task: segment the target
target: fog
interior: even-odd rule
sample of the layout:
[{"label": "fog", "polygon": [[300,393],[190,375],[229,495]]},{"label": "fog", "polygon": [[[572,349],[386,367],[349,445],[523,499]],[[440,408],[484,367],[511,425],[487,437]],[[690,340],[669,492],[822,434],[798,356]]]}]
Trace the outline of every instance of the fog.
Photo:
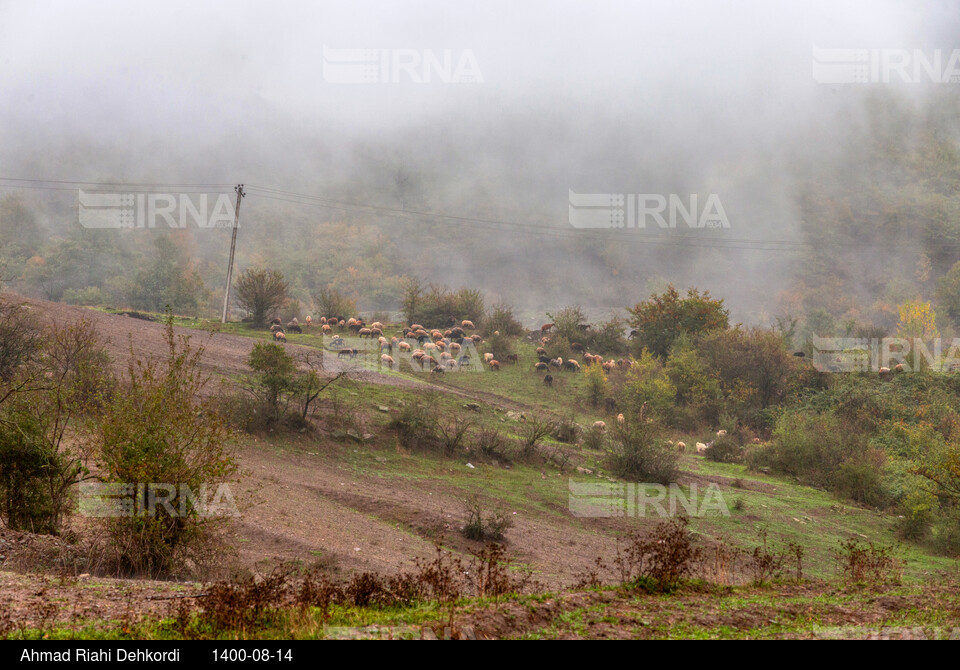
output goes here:
[{"label": "fog", "polygon": [[[533,314],[579,301],[594,313],[636,302],[668,281],[704,288],[726,299],[738,320],[761,322],[777,309],[775,296],[801,272],[796,251],[803,240],[798,198],[803,180],[842,159],[846,146],[870,126],[861,105],[879,86],[909,109],[949,84],[897,83],[866,86],[818,83],[812,75],[814,48],[943,50],[946,60],[960,35],[960,5],[950,2],[495,2],[216,3],[38,2],[0,2],[0,178],[168,184],[249,184],[242,226],[295,225],[302,220],[341,220],[346,210],[325,209],[298,197],[271,200],[258,186],[365,205],[449,215],[438,219],[459,243],[423,249],[422,240],[403,248],[404,231],[394,236],[409,264],[402,272],[449,284],[476,286]],[[730,225],[723,229],[574,231],[568,220],[569,192],[719,196]],[[435,70],[413,69],[429,82],[415,83],[407,70],[378,69],[392,78],[382,83],[335,83],[324,66],[331,49],[375,49],[419,58],[427,53],[465,63],[474,81],[444,82]],[[75,193],[37,189],[24,196],[46,205],[43,221],[52,228],[75,225]],[[389,212],[355,209],[349,215],[406,231],[432,221],[425,213],[399,221]],[[223,238],[197,235],[197,246],[222,245]],[[0,197],[16,190],[16,184],[0,181]],[[278,208],[294,215],[275,222]]]}]

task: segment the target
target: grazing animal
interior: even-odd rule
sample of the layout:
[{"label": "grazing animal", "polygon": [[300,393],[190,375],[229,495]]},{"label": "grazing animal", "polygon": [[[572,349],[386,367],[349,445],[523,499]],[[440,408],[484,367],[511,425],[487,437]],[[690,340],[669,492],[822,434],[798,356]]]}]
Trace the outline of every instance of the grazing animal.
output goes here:
[{"label": "grazing animal", "polygon": [[624,424],[625,420],[624,415],[621,413],[617,415],[617,420],[619,424]]},{"label": "grazing animal", "polygon": [[583,344],[576,342],[570,344],[571,350],[580,353],[585,353],[585,348]]},{"label": "grazing animal", "polygon": [[369,326],[373,329],[382,329],[384,325],[380,322],[374,322]]},{"label": "grazing animal", "polygon": [[542,347],[538,347],[536,350],[536,354],[539,356],[546,356],[546,350]]},{"label": "grazing animal", "polygon": [[271,325],[270,330],[273,333],[280,332],[284,332],[284,330],[282,326],[278,324],[275,324]]},{"label": "grazing animal", "polygon": [[471,336],[471,338],[475,344],[480,344],[478,343],[482,342],[482,337],[476,334]]},{"label": "grazing animal", "polygon": [[606,372],[612,372],[615,367],[615,363],[612,361],[606,361],[601,364],[602,369]]},{"label": "grazing animal", "polygon": [[308,326],[311,325],[312,321],[312,317],[309,315],[307,315],[305,319],[305,321]]},{"label": "grazing animal", "polygon": [[331,326],[327,324],[323,324],[321,327],[324,334],[327,334],[332,332]]},{"label": "grazing animal", "polygon": [[611,414],[617,410],[617,404],[614,398],[608,397],[604,399],[604,406],[606,411]]},{"label": "grazing animal", "polygon": [[568,370],[572,372],[579,372],[581,368],[580,369],[580,365],[576,360],[569,359],[563,362],[563,369]]},{"label": "grazing animal", "polygon": [[271,325],[279,325],[282,323],[281,322],[280,318],[275,318],[271,321]]},{"label": "grazing animal", "polygon": [[302,334],[302,329],[299,325],[295,324],[288,324],[288,329],[292,331],[291,332],[295,333]]},{"label": "grazing animal", "polygon": [[390,356],[384,353],[381,357],[381,364],[386,365],[392,368],[395,364],[394,359]]},{"label": "grazing animal", "polygon": [[515,364],[519,364],[519,354],[513,353],[515,354],[509,354],[505,357],[505,361],[509,363]]},{"label": "grazing animal", "polygon": [[715,434],[719,437],[722,437],[727,435],[727,431],[725,429],[721,429]]},{"label": "grazing animal", "polygon": [[539,362],[534,365],[535,369],[539,372],[544,372],[548,370],[548,366],[546,362],[545,364],[543,361]]},{"label": "grazing animal", "polygon": [[441,366],[439,365],[435,365],[431,370],[431,374],[443,374],[445,373],[445,369]]},{"label": "grazing animal", "polygon": [[684,442],[680,441],[678,441],[676,445],[679,454],[680,453],[684,453],[686,448],[686,446]]},{"label": "grazing animal", "polygon": [[492,371],[499,371],[500,369],[500,365],[499,361],[495,360],[489,360],[489,365]]},{"label": "grazing animal", "polygon": [[546,364],[548,364],[552,360],[549,356],[545,355],[539,355],[538,358],[539,362]]},{"label": "grazing animal", "polygon": [[399,351],[403,352],[407,352],[411,351],[411,347],[410,343],[404,341],[400,341],[398,344]]},{"label": "grazing animal", "polygon": [[471,360],[469,356],[468,355],[464,355],[459,358],[459,365],[462,367],[470,366],[471,364]]},{"label": "grazing animal", "polygon": [[453,342],[449,345],[449,349],[452,353],[457,354],[462,350],[462,346],[458,343],[457,342]]},{"label": "grazing animal", "polygon": [[463,320],[460,326],[464,329],[468,329],[472,330],[476,328],[475,327],[472,321],[468,320]]},{"label": "grazing animal", "polygon": [[605,432],[607,427],[605,422],[603,421],[598,421],[594,422],[593,427],[595,430],[599,430],[601,432]]},{"label": "grazing animal", "polygon": [[558,370],[562,369],[563,363],[563,359],[559,357],[558,358],[550,360],[548,364],[549,366],[557,369]]},{"label": "grazing animal", "polygon": [[353,358],[359,353],[358,349],[349,348],[345,348],[338,351],[338,358]]},{"label": "grazing animal", "polygon": [[546,323],[548,324],[543,324],[541,327],[541,333],[546,333],[550,331],[551,329],[555,327],[555,323]]},{"label": "grazing animal", "polygon": [[543,378],[544,383],[548,386],[552,387],[553,379],[552,375],[548,374]]},{"label": "grazing animal", "polygon": [[704,454],[708,447],[708,445],[701,442],[697,442],[696,445],[696,449],[698,454]]},{"label": "grazing animal", "polygon": [[281,330],[277,330],[279,331],[274,332],[274,340],[277,342],[286,343],[286,338],[284,332]]},{"label": "grazing animal", "polygon": [[485,353],[484,354],[484,361],[485,363],[489,363],[490,361],[494,360],[494,354],[489,352]]}]

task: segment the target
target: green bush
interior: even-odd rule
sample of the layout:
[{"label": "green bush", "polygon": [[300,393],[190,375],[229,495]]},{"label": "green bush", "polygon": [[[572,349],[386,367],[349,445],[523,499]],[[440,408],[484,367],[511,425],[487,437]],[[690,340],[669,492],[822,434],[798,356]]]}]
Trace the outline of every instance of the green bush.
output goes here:
[{"label": "green bush", "polygon": [[621,423],[615,422],[610,435],[607,457],[607,466],[616,476],[630,481],[652,483],[668,484],[676,480],[679,462],[679,455],[676,450],[667,444],[651,422],[639,418]]},{"label": "green bush", "polygon": [[103,481],[126,484],[160,484],[172,486],[175,493],[168,501],[176,513],[172,514],[161,504],[134,516],[105,519],[118,572],[153,577],[189,572],[191,568],[215,560],[225,548],[218,540],[217,533],[226,519],[187,502],[187,488],[196,495],[207,489],[211,495],[236,474],[237,466],[230,444],[232,435],[220,415],[215,398],[205,392],[209,380],[201,372],[202,347],[193,347],[186,336],[176,338],[170,317],[166,326],[167,357],[161,361],[142,362],[131,352],[131,361],[121,392],[115,393],[92,428]]}]

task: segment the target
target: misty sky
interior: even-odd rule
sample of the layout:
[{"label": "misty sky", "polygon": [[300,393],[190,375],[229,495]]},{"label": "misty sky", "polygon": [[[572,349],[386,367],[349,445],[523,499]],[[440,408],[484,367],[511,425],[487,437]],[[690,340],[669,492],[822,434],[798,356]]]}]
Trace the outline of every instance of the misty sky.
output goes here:
[{"label": "misty sky", "polygon": [[[819,84],[812,78],[812,48],[956,49],[960,33],[960,3],[859,1],[651,2],[141,2],[0,0],[0,176],[44,179],[250,183],[396,206],[387,178],[401,166],[416,177],[419,208],[566,225],[567,192],[719,192],[731,221],[731,233],[746,238],[789,238],[796,213],[789,180],[797,163],[828,155],[849,131],[845,114],[862,88]],[[324,77],[324,48],[451,52],[455,61],[468,51],[482,76],[482,83],[332,83]],[[922,87],[900,86],[907,97],[923,95]]]}]

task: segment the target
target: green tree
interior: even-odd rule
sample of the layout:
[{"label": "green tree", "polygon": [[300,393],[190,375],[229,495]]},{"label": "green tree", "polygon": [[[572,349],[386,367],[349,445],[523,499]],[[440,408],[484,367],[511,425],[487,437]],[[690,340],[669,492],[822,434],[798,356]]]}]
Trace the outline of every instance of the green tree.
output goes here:
[{"label": "green tree", "polygon": [[682,333],[694,336],[714,330],[728,328],[728,311],[724,306],[724,301],[712,299],[707,290],[702,294],[695,288],[688,289],[686,298],[682,298],[677,290],[671,284],[665,293],[652,295],[650,299],[629,309],[632,316],[629,320],[630,326],[636,330],[635,343],[638,352],[646,349],[662,360],[666,359],[673,343]]}]

